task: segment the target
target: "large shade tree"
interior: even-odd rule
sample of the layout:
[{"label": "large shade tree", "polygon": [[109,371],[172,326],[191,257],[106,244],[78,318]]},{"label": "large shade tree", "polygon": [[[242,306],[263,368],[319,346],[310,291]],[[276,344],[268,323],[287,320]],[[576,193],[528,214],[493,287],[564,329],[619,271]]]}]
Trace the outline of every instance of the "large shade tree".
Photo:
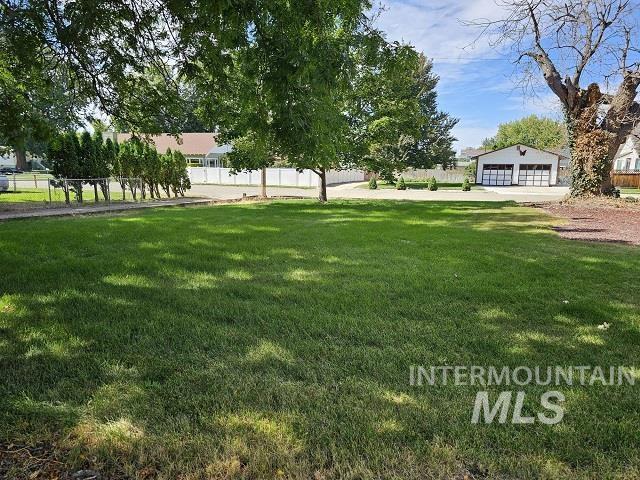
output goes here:
[{"label": "large shade tree", "polygon": [[[331,139],[340,115],[333,97],[345,79],[346,53],[369,5],[366,0],[294,1],[290,2],[245,0],[230,2],[191,0],[141,2],[134,0],[56,2],[40,1],[0,0],[0,38],[4,41],[3,50],[11,53],[18,60],[1,62],[3,83],[12,88],[32,59],[47,57],[51,64],[64,67],[69,91],[73,95],[81,93],[102,112],[112,117],[121,128],[151,133],[170,129],[175,132],[184,124],[179,117],[185,94],[182,83],[198,83],[206,88],[198,90],[214,103],[225,89],[235,55],[249,65],[261,65],[260,70],[251,73],[263,85],[270,133],[276,140],[279,148],[302,166],[311,166],[322,176],[337,145]],[[38,82],[49,75],[48,66],[36,64],[33,75]],[[30,100],[13,95],[17,99],[11,106],[21,107]],[[77,118],[81,112],[72,107],[70,113]],[[35,90],[27,86],[21,90],[31,93]],[[29,119],[25,118],[22,125],[29,126]]]},{"label": "large shade tree", "polygon": [[[133,129],[158,131],[157,112],[168,111],[180,97],[177,93],[179,87],[174,80],[180,60],[175,61],[176,42],[170,34],[172,22],[167,6],[161,1],[140,2],[133,0],[116,0],[105,2],[82,0],[71,2],[0,0],[0,95],[3,107],[0,116],[0,135],[20,152],[31,139],[45,139],[57,130],[73,128],[84,123],[94,110],[108,115]],[[146,74],[150,70],[157,73],[153,76]]]},{"label": "large shade tree", "polygon": [[454,159],[452,128],[458,123],[456,119],[438,109],[436,89],[438,78],[432,71],[432,63],[423,55],[416,52],[413,46],[395,43],[389,44],[380,36],[378,43],[366,42],[356,54],[357,63],[351,89],[348,95],[349,136],[348,149],[344,153],[350,164],[379,174],[385,179],[393,181],[397,174],[409,168],[427,169],[439,164],[446,168],[452,164]]},{"label": "large shade tree", "polygon": [[346,164],[373,172],[393,182],[396,172],[406,170],[408,159],[425,122],[421,114],[415,88],[415,76],[419,62],[419,56],[411,46],[402,44],[388,44],[380,37],[378,43],[366,42],[353,54],[355,65],[354,74],[345,97],[348,122],[348,140],[342,153]]},{"label": "large shade tree", "polygon": [[[339,154],[346,138],[345,133],[347,127],[343,98],[353,66],[349,53],[361,36],[366,35],[364,12],[370,4],[362,0],[329,0],[321,2],[299,0],[290,2],[272,1],[255,3],[247,2],[225,9],[216,2],[190,2],[187,10],[173,9],[181,26],[181,40],[190,59],[185,75],[198,84],[200,94],[204,101],[203,113],[218,125],[224,138],[230,141],[250,137],[258,140],[258,145],[269,144],[269,153],[279,155],[300,169],[309,168],[318,174],[321,185],[319,199],[326,200],[326,170],[339,166]],[[269,161],[255,155],[266,150],[261,148],[252,152],[246,150],[234,156],[236,160],[248,162],[247,169]],[[213,43],[210,39],[222,30],[218,18],[223,18],[226,26],[234,26],[235,35],[226,34]]]},{"label": "large shade tree", "polygon": [[407,167],[421,169],[433,168],[437,164],[441,165],[444,169],[455,166],[455,152],[452,145],[456,139],[451,132],[459,120],[440,110],[437,103],[437,97],[436,86],[440,78],[433,73],[433,63],[421,53],[418,60],[418,64],[413,76],[414,81],[412,85],[413,93],[418,101],[419,111],[422,120],[420,130],[411,148],[407,161]]},{"label": "large shade tree", "polygon": [[[299,169],[310,168],[321,178],[320,200],[326,200],[326,170],[341,166],[342,154],[349,149],[349,116],[346,96],[358,65],[353,53],[363,44],[381,41],[364,13],[370,8],[369,0],[326,0],[320,1],[240,0],[233,2],[186,0],[140,2],[131,0],[57,2],[0,0],[2,19],[0,36],[20,62],[8,63],[7,70],[12,78],[18,78],[31,57],[40,58],[45,52],[52,63],[63,67],[71,95],[80,94],[121,127],[146,133],[179,129],[184,123],[180,113],[191,93],[185,96],[184,85],[196,86],[197,106],[189,100],[188,108],[201,114],[208,122],[206,129],[219,129],[222,136],[230,140],[256,139],[257,149],[247,149],[236,157],[255,166],[267,163],[264,156],[284,158]],[[419,132],[404,136],[392,135],[402,149],[419,138]],[[375,125],[383,136],[398,131],[387,119]],[[44,79],[49,71],[39,66],[33,74]],[[81,111],[73,106],[69,112],[78,119]]]},{"label": "large shade tree", "polygon": [[619,147],[640,117],[640,108],[635,99],[640,85],[640,31],[638,25],[638,11],[640,7],[637,0],[498,0],[498,10],[505,12],[501,19],[473,21],[469,23],[480,27],[495,45],[509,46],[523,71],[529,74],[538,70],[547,86],[560,101],[566,116],[571,154],[572,196],[608,194],[612,192],[611,171],[614,157]]},{"label": "large shade tree", "polygon": [[6,36],[0,35],[0,145],[10,148],[15,154],[18,168],[26,169],[26,150],[38,154],[42,154],[52,133],[60,129],[76,127],[81,124],[80,113],[86,110],[88,101],[82,92],[74,91],[73,83],[69,78],[65,66],[55,64],[50,51],[45,48],[37,58],[23,58],[16,54],[12,44]]}]

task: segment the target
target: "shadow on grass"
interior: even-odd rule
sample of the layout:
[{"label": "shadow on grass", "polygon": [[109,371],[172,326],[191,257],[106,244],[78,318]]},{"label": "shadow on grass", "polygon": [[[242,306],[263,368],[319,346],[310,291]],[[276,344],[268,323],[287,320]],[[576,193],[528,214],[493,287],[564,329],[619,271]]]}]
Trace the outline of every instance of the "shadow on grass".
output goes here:
[{"label": "shadow on grass", "polygon": [[[524,478],[609,475],[639,471],[636,388],[566,387],[567,416],[560,425],[470,425],[471,410],[478,387],[409,387],[409,365],[634,365],[640,353],[640,297],[635,286],[640,259],[638,249],[575,243],[559,239],[550,227],[552,220],[537,211],[508,204],[456,202],[355,202],[282,202],[143,212],[120,216],[0,224],[1,295],[0,308],[0,436],[10,439],[33,440],[63,436],[75,455],[95,455],[105,465],[118,464],[131,474],[147,468],[168,479],[191,471],[196,476],[298,477],[356,477],[452,475],[480,462],[492,472]],[[545,387],[522,387],[527,393],[526,410],[535,412]],[[606,321],[614,326],[606,332],[596,327]]]}]

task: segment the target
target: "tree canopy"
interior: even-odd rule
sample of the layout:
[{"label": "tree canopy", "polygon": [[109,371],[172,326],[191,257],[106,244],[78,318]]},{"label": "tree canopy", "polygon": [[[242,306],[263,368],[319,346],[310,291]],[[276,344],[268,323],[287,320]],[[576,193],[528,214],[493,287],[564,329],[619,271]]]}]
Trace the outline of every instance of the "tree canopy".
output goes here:
[{"label": "tree canopy", "polygon": [[507,147],[516,144],[522,144],[541,149],[559,148],[567,145],[567,136],[565,123],[551,119],[535,115],[531,115],[524,118],[504,123],[499,125],[497,134],[484,140],[482,146],[491,149],[497,149]]},{"label": "tree canopy", "polygon": [[[300,169],[311,168],[324,180],[324,171],[349,165],[391,171],[410,166],[425,166],[452,157],[450,129],[456,121],[436,109],[435,78],[430,63],[407,45],[388,44],[366,16],[371,6],[369,0],[265,1],[212,2],[207,0],[137,2],[129,1],[24,2],[7,0],[0,3],[0,36],[12,58],[0,61],[0,80],[9,111],[35,111],[32,91],[41,99],[53,98],[46,89],[36,89],[40,82],[46,84],[52,64],[60,74],[61,90],[71,103],[54,100],[57,105],[65,105],[65,131],[85,121],[89,104],[110,117],[118,129],[144,133],[177,132],[187,129],[219,131],[220,139],[236,143],[238,148],[231,158],[237,168],[255,168],[281,158]],[[21,128],[38,124],[24,115],[18,122]],[[10,133],[9,122],[0,121],[0,135]],[[19,84],[27,70],[29,84]]]}]

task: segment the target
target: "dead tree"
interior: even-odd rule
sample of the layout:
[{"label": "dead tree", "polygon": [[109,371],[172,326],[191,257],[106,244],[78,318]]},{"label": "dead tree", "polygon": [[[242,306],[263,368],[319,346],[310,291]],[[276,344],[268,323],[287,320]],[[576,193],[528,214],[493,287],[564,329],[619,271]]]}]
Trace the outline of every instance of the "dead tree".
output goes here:
[{"label": "dead tree", "polygon": [[[523,84],[531,86],[536,71],[541,72],[545,83],[560,101],[566,118],[571,156],[571,196],[583,196],[609,194],[613,191],[611,176],[615,154],[640,118],[640,108],[635,100],[640,82],[640,25],[638,25],[637,12],[640,7],[638,0],[497,0],[497,8],[504,13],[499,20],[478,19],[465,23],[478,27],[494,47],[510,48],[519,69],[524,73]],[[580,84],[584,76],[592,81],[585,89]]]}]

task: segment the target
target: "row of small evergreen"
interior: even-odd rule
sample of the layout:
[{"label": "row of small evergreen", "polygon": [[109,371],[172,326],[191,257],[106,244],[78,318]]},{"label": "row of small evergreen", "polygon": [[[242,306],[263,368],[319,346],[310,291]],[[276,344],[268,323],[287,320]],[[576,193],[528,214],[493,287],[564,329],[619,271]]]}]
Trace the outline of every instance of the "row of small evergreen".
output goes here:
[{"label": "row of small evergreen", "polygon": [[[431,177],[427,182],[427,189],[431,191],[437,191],[439,186],[435,177]],[[406,190],[407,186],[402,175],[396,183],[396,190]],[[468,178],[465,177],[462,184],[462,191],[471,191],[471,185]],[[372,177],[369,181],[369,189],[377,189],[378,187],[377,181],[375,177]]]},{"label": "row of small evergreen", "polygon": [[138,194],[143,198],[161,198],[161,188],[167,197],[182,195],[191,187],[186,168],[186,160],[181,152],[168,149],[165,154],[159,154],[153,146],[137,138],[133,138],[120,144],[109,139],[105,141],[100,133],[91,135],[87,130],[78,135],[75,131],[59,134],[50,142],[47,155],[57,186],[63,189],[66,202],[70,202],[70,193],[74,193],[78,201],[82,202],[83,185],[93,185],[95,202],[99,201],[99,190],[106,201],[110,199],[109,179],[113,178],[119,183],[124,198],[126,188],[130,190],[134,199],[138,199]]}]

